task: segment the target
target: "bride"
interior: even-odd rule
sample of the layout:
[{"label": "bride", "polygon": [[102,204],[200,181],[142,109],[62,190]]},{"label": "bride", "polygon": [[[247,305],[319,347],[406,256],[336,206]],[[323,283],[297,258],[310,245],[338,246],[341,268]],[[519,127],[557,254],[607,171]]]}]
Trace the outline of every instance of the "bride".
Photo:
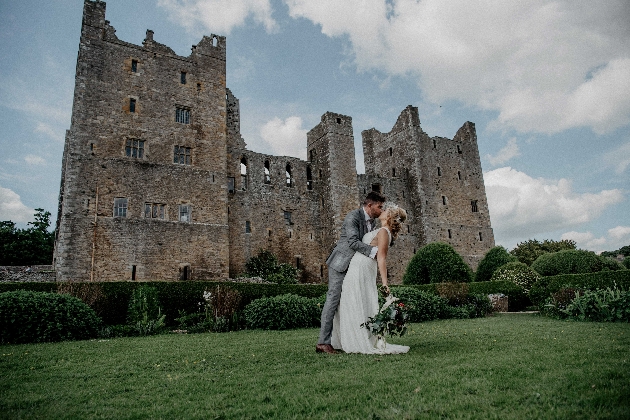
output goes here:
[{"label": "bride", "polygon": [[376,283],[377,271],[380,272],[382,284],[388,293],[389,289],[387,282],[387,255],[390,244],[397,236],[407,216],[405,210],[393,204],[386,203],[383,211],[379,217],[381,228],[369,232],[363,237],[362,242],[378,247],[378,251],[376,261],[358,252],[354,254],[343,282],[339,306],[334,318],[331,344],[336,349],[340,349],[347,353],[380,354],[408,353],[409,347],[400,345],[377,343],[377,337],[372,335],[366,328],[361,327],[368,319],[378,313],[379,309]]}]

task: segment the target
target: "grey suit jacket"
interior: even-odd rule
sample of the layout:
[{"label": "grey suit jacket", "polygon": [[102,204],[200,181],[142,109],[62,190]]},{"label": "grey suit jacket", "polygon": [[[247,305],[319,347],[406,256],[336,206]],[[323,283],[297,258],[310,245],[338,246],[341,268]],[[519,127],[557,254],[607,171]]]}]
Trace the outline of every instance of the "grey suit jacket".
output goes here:
[{"label": "grey suit jacket", "polygon": [[348,213],[345,218],[342,226],[340,238],[335,247],[326,261],[329,268],[341,273],[346,271],[355,252],[359,252],[369,257],[373,247],[362,242],[363,236],[369,231],[365,219],[365,212],[362,207]]}]

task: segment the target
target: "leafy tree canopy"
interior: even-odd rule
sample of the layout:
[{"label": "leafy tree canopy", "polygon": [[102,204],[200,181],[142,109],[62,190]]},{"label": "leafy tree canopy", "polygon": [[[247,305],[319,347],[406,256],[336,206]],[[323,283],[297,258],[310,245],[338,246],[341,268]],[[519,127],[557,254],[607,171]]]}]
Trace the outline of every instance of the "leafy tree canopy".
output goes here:
[{"label": "leafy tree canopy", "polygon": [[605,251],[600,254],[602,256],[607,257],[611,257],[616,258],[616,257],[621,254],[625,257],[630,257],[630,245],[626,245],[628,246],[624,246],[619,249],[615,251]]},{"label": "leafy tree canopy", "polygon": [[28,223],[29,227],[26,229],[19,229],[15,227],[15,223],[11,221],[0,221],[0,265],[12,266],[43,265],[47,265],[52,263],[54,244],[54,232],[49,232],[50,220],[51,213],[41,208],[37,208],[34,217],[36,221]]},{"label": "leafy tree canopy", "polygon": [[540,256],[544,254],[558,252],[564,250],[576,250],[576,242],[572,240],[563,240],[559,241],[549,240],[545,240],[541,242],[535,239],[518,243],[514,249],[510,251],[511,254],[518,258],[519,261],[528,265],[529,266]]}]

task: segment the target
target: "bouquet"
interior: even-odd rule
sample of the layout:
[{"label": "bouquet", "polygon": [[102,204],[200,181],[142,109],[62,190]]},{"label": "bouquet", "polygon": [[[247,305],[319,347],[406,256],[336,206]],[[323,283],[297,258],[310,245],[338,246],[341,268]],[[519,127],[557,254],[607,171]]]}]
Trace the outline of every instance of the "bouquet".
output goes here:
[{"label": "bouquet", "polygon": [[383,339],[387,336],[403,336],[406,332],[408,315],[407,306],[394,296],[390,294],[386,297],[385,302],[377,314],[373,317],[368,318],[368,321],[360,325],[368,330],[372,335],[377,336],[379,340]]}]

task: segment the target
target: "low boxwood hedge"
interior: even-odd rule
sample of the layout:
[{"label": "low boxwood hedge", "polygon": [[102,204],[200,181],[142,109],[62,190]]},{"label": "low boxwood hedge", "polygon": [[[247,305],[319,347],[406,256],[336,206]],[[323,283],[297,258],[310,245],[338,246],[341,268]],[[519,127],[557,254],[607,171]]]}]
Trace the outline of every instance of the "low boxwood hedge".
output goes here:
[{"label": "low boxwood hedge", "polygon": [[547,299],[554,293],[563,288],[572,288],[582,290],[594,290],[610,288],[612,289],[616,288],[622,290],[630,290],[630,270],[619,270],[617,271],[604,271],[592,273],[580,274],[569,274],[546,277],[544,277],[533,285],[529,293],[529,296],[533,304],[539,307],[543,305]]}]

